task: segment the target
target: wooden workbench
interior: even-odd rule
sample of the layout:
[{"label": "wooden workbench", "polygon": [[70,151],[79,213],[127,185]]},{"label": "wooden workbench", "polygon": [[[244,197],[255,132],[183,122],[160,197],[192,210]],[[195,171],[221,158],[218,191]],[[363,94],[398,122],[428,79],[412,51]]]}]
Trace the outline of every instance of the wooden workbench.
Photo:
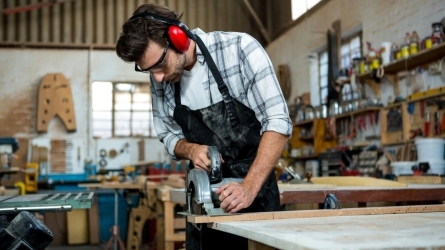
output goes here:
[{"label": "wooden workbench", "polygon": [[357,203],[376,202],[395,202],[418,201],[445,201],[445,185],[419,185],[413,184],[405,187],[378,187],[366,186],[322,188],[318,189],[302,189],[284,188],[280,185],[280,196],[281,204],[298,204],[323,203],[327,194],[334,194],[340,202],[353,202]]},{"label": "wooden workbench", "polygon": [[[280,185],[280,196],[281,204],[302,204],[323,203],[327,194],[334,194],[340,202],[352,202],[356,203],[377,202],[395,202],[418,201],[437,201],[441,203],[445,200],[445,185],[421,185],[413,184],[405,187],[378,187],[366,186],[362,187],[358,186],[352,187],[333,187],[313,188],[309,187],[305,188],[296,187],[293,185],[286,186]],[[170,189],[170,196],[175,198],[175,202],[185,203],[185,189]]]},{"label": "wooden workbench", "polygon": [[348,216],[333,217],[288,219],[213,223],[212,228],[244,237],[249,239],[249,249],[308,249],[369,249],[408,248],[412,249],[419,248],[445,248],[445,212],[434,212],[432,213],[420,213]]},{"label": "wooden workbench", "polygon": [[[168,186],[163,185],[158,187],[156,192],[157,200],[157,213],[158,213],[156,222],[157,226],[157,245],[158,249],[163,250],[173,250],[174,248],[175,242],[185,242],[185,218],[175,218],[174,208],[176,204],[185,204],[185,189],[174,189]],[[181,190],[178,192],[171,192],[171,190]],[[183,230],[176,230],[181,229]]]}]

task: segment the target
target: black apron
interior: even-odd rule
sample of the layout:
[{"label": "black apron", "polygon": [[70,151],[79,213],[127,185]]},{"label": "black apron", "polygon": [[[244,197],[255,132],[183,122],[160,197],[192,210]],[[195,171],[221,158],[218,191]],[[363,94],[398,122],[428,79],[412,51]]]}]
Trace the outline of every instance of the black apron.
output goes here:
[{"label": "black apron", "polygon": [[[219,73],[212,69],[213,59],[206,60],[217,82],[218,88],[224,100],[205,108],[197,110],[192,110],[188,107],[181,104],[180,91],[180,83],[175,83],[175,101],[176,105],[173,117],[180,126],[185,137],[190,142],[202,145],[217,146],[225,162],[222,166],[223,177],[230,177],[245,178],[256,156],[261,137],[260,133],[261,125],[257,119],[254,112],[231,96]],[[247,239],[227,233],[208,228],[204,223],[200,231],[190,223],[186,224],[186,250],[247,249]],[[274,171],[271,172],[249,208],[242,209],[239,213],[253,212],[280,211],[280,205],[279,192]]]}]

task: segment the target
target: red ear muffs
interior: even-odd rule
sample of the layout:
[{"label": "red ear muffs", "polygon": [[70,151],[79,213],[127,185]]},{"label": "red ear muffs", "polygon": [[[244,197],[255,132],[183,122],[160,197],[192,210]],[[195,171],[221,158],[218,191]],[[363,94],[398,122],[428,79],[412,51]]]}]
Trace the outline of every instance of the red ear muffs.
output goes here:
[{"label": "red ear muffs", "polygon": [[171,42],[175,49],[180,52],[183,53],[187,51],[189,47],[190,43],[190,39],[183,30],[179,27],[175,25],[171,25],[168,30],[168,34]]}]

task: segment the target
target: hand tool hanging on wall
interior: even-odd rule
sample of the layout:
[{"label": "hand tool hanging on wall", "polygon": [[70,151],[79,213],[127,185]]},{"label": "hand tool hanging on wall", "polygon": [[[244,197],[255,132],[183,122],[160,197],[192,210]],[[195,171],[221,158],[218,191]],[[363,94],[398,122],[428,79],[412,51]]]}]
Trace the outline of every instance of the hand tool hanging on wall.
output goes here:
[{"label": "hand tool hanging on wall", "polygon": [[430,111],[428,107],[427,106],[425,114],[424,129],[424,137],[428,137],[429,136],[430,122]]},{"label": "hand tool hanging on wall", "polygon": [[415,104],[413,103],[409,103],[408,106],[408,112],[410,115],[410,124],[413,124],[413,120],[414,110]]},{"label": "hand tool hanging on wall", "polygon": [[73,97],[69,82],[60,72],[55,74],[49,74],[45,75],[40,84],[38,92],[38,101],[37,108],[38,106],[37,119],[37,132],[47,132],[49,123],[53,117],[57,115],[63,122],[68,132],[76,132],[76,123],[74,111]]}]

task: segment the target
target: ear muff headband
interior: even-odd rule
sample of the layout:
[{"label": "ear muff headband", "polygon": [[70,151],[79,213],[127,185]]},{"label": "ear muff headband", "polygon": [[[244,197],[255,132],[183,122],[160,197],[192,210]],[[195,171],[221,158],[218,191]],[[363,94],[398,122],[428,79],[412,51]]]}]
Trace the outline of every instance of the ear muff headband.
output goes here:
[{"label": "ear muff headband", "polygon": [[178,51],[182,53],[186,52],[190,45],[190,40],[195,38],[194,34],[190,31],[186,25],[179,21],[163,17],[155,14],[149,13],[140,13],[132,16],[129,20],[137,18],[142,18],[147,17],[157,21],[163,23],[170,25],[168,29],[168,37],[173,47]]}]

